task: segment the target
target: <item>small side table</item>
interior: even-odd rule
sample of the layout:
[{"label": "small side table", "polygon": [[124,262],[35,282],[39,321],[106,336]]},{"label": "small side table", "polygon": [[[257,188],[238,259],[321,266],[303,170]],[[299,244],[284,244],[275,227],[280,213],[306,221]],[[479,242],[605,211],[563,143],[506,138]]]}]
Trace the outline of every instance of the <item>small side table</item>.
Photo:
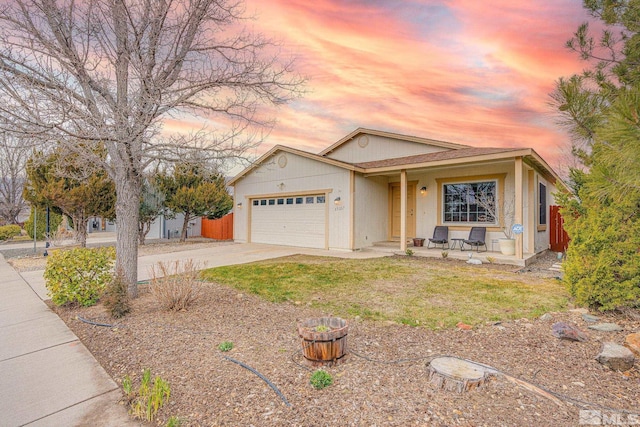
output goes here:
[{"label": "small side table", "polygon": [[451,250],[456,248],[456,245],[458,245],[459,249],[462,250],[463,241],[466,239],[460,238],[453,238],[451,239],[452,243],[450,246],[450,248]]}]

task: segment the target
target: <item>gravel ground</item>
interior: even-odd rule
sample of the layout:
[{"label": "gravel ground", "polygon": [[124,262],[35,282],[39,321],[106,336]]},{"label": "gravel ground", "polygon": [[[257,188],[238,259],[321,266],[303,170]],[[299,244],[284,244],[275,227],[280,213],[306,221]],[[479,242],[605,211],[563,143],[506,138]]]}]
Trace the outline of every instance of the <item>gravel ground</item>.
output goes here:
[{"label": "gravel ground", "polygon": [[[297,322],[309,318],[331,315],[302,304],[285,303],[273,304],[218,284],[206,284],[200,297],[190,309],[174,313],[161,311],[151,295],[142,288],[140,297],[134,301],[132,313],[118,321],[112,320],[101,305],[88,308],[54,308],[118,384],[126,374],[138,381],[142,370],[148,368],[171,384],[171,400],[158,414],[157,425],[163,425],[170,416],[178,416],[186,426],[578,426],[580,409],[600,410],[626,419],[627,414],[613,411],[639,411],[640,391],[639,363],[630,371],[623,373],[611,371],[594,360],[604,340],[622,343],[627,333],[640,331],[640,322],[632,317],[608,315],[602,316],[602,321],[617,322],[625,332],[589,332],[589,341],[581,343],[558,340],[551,335],[551,325],[557,321],[568,321],[587,331],[579,310],[552,314],[552,320],[524,319],[498,324],[487,324],[469,331],[449,330],[434,332],[417,327],[350,319],[347,360],[338,366],[326,368],[335,382],[324,390],[315,390],[309,382],[311,372],[304,364],[296,328]],[[453,355],[485,364],[557,394],[564,402],[560,406],[499,376],[470,392],[458,393],[438,389],[428,382],[428,361],[437,355]],[[535,265],[517,273],[543,278],[558,274],[547,269],[555,260],[546,256]],[[251,372],[223,357],[228,356],[252,367],[269,379],[284,395],[291,408],[264,382]],[[78,315],[94,321],[115,324],[112,328],[92,326],[77,319]],[[227,354],[216,349],[222,341],[232,341],[235,347]],[[514,267],[482,266],[504,270]]]}]

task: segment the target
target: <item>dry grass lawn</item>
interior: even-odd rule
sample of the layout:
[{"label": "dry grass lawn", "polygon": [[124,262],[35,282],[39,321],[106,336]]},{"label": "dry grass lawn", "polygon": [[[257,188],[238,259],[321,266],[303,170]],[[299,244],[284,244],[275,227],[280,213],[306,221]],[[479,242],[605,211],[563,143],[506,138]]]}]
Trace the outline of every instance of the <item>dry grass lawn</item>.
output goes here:
[{"label": "dry grass lawn", "polygon": [[338,316],[355,317],[372,320],[382,320],[437,329],[455,326],[460,321],[473,325],[493,321],[535,317],[550,311],[559,311],[566,307],[568,295],[561,283],[553,279],[543,279],[494,268],[471,266],[455,261],[431,260],[423,258],[395,257],[361,260],[356,260],[300,256],[294,256],[268,261],[209,269],[201,274],[204,280],[231,286],[240,291],[255,294],[271,302],[289,301],[321,309]]}]

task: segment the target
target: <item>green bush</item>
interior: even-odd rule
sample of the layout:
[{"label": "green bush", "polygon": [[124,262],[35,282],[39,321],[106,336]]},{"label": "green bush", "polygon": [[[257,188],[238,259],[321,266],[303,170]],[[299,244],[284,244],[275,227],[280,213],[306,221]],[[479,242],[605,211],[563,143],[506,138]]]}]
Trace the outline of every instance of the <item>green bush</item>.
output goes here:
[{"label": "green bush", "polygon": [[112,281],[112,269],[115,258],[115,249],[112,247],[91,248],[81,248],[53,251],[48,260],[44,275],[45,283],[54,303],[58,305],[77,303],[83,306],[90,306],[96,303],[108,283]]},{"label": "green bush", "polygon": [[[36,235],[39,240],[44,239],[46,231],[46,209],[42,208],[38,208],[37,211]],[[49,218],[50,228],[50,232],[52,235],[62,222],[62,215],[55,213],[51,208]],[[24,229],[33,240],[34,234],[34,210],[32,207],[30,217],[24,222]]]},{"label": "green bush", "polygon": [[611,310],[621,307],[632,307],[640,305],[640,257],[638,253],[640,246],[640,216],[632,201],[627,202],[628,206],[613,205],[601,200],[586,199],[583,205],[588,208],[579,213],[577,209],[566,209],[563,213],[565,220],[565,227],[571,239],[567,252],[566,260],[563,264],[564,281],[577,304],[603,310]]},{"label": "green bush", "polygon": [[330,386],[333,382],[332,376],[327,372],[323,370],[319,369],[312,374],[310,378],[310,382],[314,388],[318,389],[322,389]]},{"label": "green bush", "polygon": [[4,226],[0,226],[0,241],[8,240],[14,237],[15,236],[20,235],[21,231],[21,230],[20,226],[16,225],[6,225]]}]

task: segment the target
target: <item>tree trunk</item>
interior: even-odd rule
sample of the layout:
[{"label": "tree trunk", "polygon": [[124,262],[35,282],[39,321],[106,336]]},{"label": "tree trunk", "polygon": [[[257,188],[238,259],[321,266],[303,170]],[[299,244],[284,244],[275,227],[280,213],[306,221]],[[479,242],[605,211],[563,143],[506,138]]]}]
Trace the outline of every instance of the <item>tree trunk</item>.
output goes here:
[{"label": "tree trunk", "polygon": [[138,220],[139,214],[140,192],[141,188],[138,180],[125,176],[116,178],[116,190],[117,194],[116,211],[116,271],[121,271],[128,285],[128,293],[131,298],[138,297],[137,280],[138,236]]},{"label": "tree trunk", "polygon": [[145,230],[145,226],[144,223],[141,227],[141,229],[139,225],[138,234],[138,244],[141,246],[145,245],[146,234]]},{"label": "tree trunk", "polygon": [[141,246],[145,245],[146,236],[148,235],[152,222],[140,222],[138,228],[138,241]]},{"label": "tree trunk", "polygon": [[84,215],[80,214],[81,215],[75,215],[71,216],[72,221],[74,230],[74,238],[75,242],[79,244],[82,248],[86,248],[87,232],[87,219]]},{"label": "tree trunk", "polygon": [[180,242],[185,242],[187,237],[188,224],[191,218],[190,214],[186,212],[184,214],[184,221],[183,223],[181,235]]}]

